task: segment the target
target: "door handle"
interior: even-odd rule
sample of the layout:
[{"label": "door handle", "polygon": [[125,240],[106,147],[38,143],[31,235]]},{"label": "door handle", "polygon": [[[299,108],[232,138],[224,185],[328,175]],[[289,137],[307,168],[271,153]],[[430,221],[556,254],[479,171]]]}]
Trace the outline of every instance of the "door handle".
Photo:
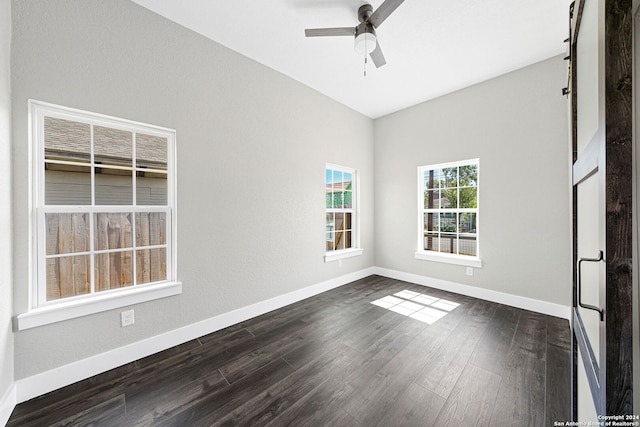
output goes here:
[{"label": "door handle", "polygon": [[603,252],[601,249],[597,258],[580,258],[578,261],[578,303],[580,307],[591,310],[597,311],[600,315],[600,321],[604,321],[604,311],[602,308],[587,304],[582,304],[581,293],[581,266],[582,262],[599,262],[603,260]]}]

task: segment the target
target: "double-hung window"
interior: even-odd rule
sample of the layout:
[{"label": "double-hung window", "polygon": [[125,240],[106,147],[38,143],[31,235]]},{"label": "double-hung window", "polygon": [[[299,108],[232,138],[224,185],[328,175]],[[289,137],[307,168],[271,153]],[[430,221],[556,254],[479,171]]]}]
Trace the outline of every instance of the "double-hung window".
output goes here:
[{"label": "double-hung window", "polygon": [[418,248],[415,258],[471,266],[480,267],[478,226],[479,222],[478,190],[479,185],[479,159],[418,167]]},{"label": "double-hung window", "polygon": [[159,127],[38,102],[30,101],[31,136],[33,151],[34,260],[33,287],[30,312],[19,316],[19,327],[25,328],[179,293],[182,287],[176,281],[175,248],[175,131]]},{"label": "double-hung window", "polygon": [[325,242],[326,247],[325,262],[351,256],[359,255],[363,252],[359,245],[358,195],[357,171],[354,169],[328,164],[325,169],[325,199],[326,209]]}]

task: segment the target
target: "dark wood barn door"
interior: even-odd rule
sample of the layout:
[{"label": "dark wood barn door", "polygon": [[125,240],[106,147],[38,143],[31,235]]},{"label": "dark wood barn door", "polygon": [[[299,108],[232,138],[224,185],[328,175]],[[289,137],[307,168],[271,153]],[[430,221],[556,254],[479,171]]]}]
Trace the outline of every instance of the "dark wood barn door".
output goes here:
[{"label": "dark wood barn door", "polygon": [[573,250],[574,272],[572,323],[573,335],[573,420],[578,421],[597,421],[600,416],[633,414],[632,399],[632,116],[632,0],[576,0],[571,7],[569,96],[572,126],[573,166]]}]

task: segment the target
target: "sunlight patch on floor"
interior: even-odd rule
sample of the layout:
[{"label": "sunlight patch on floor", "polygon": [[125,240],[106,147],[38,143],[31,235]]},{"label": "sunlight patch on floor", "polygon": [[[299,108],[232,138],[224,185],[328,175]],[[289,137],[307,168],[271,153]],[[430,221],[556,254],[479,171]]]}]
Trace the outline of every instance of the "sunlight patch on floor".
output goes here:
[{"label": "sunlight patch on floor", "polygon": [[392,294],[372,302],[372,304],[420,321],[431,325],[459,306],[459,304],[445,299],[438,298],[412,291],[406,290]]}]

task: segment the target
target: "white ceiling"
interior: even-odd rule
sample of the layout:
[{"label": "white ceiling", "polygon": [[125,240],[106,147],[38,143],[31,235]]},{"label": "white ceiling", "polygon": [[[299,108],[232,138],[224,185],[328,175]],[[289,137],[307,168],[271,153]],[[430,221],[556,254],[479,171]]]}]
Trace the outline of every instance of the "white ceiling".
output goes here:
[{"label": "white ceiling", "polygon": [[[363,76],[364,60],[353,50],[353,37],[304,37],[304,28],[357,26],[357,8],[365,2],[361,0],[133,0],[137,3],[296,80],[372,118],[376,118],[551,57],[567,51],[564,41],[568,34],[568,0],[406,0],[377,30],[378,38],[387,61],[386,65],[377,70],[369,60],[366,77]],[[370,0],[375,10],[383,0]]]}]

